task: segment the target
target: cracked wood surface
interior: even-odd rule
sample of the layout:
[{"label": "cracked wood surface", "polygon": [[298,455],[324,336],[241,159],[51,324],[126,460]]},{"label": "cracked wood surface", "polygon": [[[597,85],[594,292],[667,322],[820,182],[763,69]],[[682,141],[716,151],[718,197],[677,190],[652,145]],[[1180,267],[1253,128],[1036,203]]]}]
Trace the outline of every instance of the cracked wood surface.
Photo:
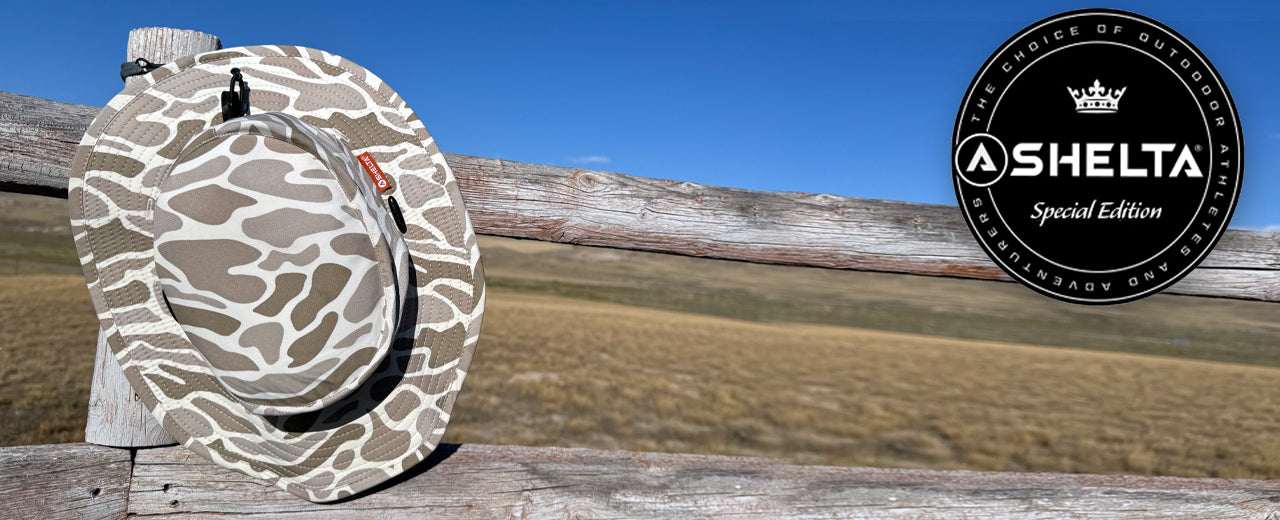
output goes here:
[{"label": "cracked wood surface", "polygon": [[[766,263],[998,280],[1010,280],[977,246],[956,207],[793,192],[764,192],[461,155],[445,154],[457,176],[477,233],[494,235]],[[0,189],[65,197],[67,168],[75,146],[94,113],[95,108],[0,92]],[[1230,229],[1200,267],[1167,291],[1175,293],[1280,302],[1280,234]]]},{"label": "cracked wood surface", "polygon": [[0,519],[123,519],[126,515],[132,463],[130,451],[79,443],[73,444],[0,447]]},{"label": "cracked wood surface", "polygon": [[179,447],[137,450],[130,476],[128,450],[79,444],[0,448],[0,518],[134,518],[373,519],[377,518],[488,519],[719,518],[765,519],[870,518],[894,519],[955,518],[1201,519],[1218,518],[1273,520],[1280,517],[1280,482],[1269,481],[1097,475],[915,470],[792,465],[771,459],[541,447],[474,445],[442,445],[430,459],[391,482],[352,499],[330,504],[313,504],[237,472],[223,469]]}]

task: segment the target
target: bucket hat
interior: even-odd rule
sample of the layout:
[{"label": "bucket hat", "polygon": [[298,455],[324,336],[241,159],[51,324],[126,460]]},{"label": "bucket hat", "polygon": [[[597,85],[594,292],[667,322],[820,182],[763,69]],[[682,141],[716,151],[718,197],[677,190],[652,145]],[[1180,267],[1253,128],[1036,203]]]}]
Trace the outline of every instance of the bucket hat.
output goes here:
[{"label": "bucket hat", "polygon": [[310,501],[336,501],[382,483],[427,458],[443,434],[476,346],[484,305],[484,285],[478,246],[453,174],[431,136],[398,94],[369,71],[344,58],[318,50],[288,46],[254,46],[202,53],[156,68],[130,84],[96,116],[77,149],[71,168],[69,199],[72,228],[91,297],[109,345],[134,391],[166,431],[185,447],[215,463],[267,481]]}]

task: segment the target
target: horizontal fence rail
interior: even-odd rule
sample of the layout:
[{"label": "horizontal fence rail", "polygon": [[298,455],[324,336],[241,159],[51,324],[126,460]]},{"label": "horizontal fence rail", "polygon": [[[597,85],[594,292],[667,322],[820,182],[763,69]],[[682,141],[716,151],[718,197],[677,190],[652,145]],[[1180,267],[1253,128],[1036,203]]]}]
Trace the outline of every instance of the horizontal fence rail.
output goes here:
[{"label": "horizontal fence rail", "polygon": [[[484,519],[587,518],[1078,518],[1101,519],[1232,518],[1280,520],[1280,481],[883,469],[793,465],[770,459],[515,446],[443,445],[417,467],[361,496],[331,504],[312,504],[237,472],[222,468],[178,447],[137,450],[171,441],[131,395],[106,347],[100,343],[90,417],[89,440],[122,448],[83,444],[0,447],[0,518],[254,518],[258,519],[383,518]],[[761,192],[460,155],[445,154],[455,172],[477,232],[493,235],[765,263],[1009,281],[978,247],[955,207],[800,193]],[[0,190],[66,198],[69,163],[80,138],[99,108],[0,92]],[[1168,291],[1185,294],[1271,301],[1280,300],[1280,234],[1231,230],[1200,267]],[[166,28],[141,28],[130,32],[129,55],[159,62],[221,46],[213,35]]]},{"label": "horizontal fence rail", "polygon": [[[763,192],[469,156],[446,154],[460,185],[477,232],[512,237],[766,263],[996,280],[1010,280],[977,246],[956,207],[803,193]],[[68,166],[76,145],[97,108],[0,92],[0,190],[66,197]],[[1230,229],[1201,265],[1167,292],[1253,300],[1280,301],[1280,234]]]},{"label": "horizontal fence rail", "polygon": [[875,518],[880,519],[960,518],[1006,519],[1053,518],[1137,520],[1227,518],[1245,520],[1280,520],[1280,483],[1269,481],[1099,475],[1042,474],[800,466],[767,459],[563,448],[443,444],[429,459],[392,482],[356,499],[330,504],[312,504],[241,474],[215,465],[180,447],[136,450],[126,450],[82,444],[0,448],[0,517],[120,519],[124,518],[381,519],[385,518],[480,519],[714,518],[771,519]]}]

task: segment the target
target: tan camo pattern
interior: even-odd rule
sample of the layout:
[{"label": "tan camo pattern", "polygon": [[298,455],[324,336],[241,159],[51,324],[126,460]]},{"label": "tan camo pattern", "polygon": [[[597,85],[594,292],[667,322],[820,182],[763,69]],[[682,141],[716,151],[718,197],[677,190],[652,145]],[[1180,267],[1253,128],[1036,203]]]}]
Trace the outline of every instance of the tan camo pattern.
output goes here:
[{"label": "tan camo pattern", "polygon": [[[216,463],[268,481],[311,501],[333,501],[372,487],[427,458],[440,439],[470,363],[479,332],[484,300],[484,286],[477,242],[452,173],[430,135],[400,97],[373,74],[343,58],[311,49],[283,45],[227,49],[180,59],[144,76],[107,104],[89,128],[73,160],[69,195],[73,230],[92,299],[110,345],[131,384],[162,426],[186,447]],[[409,228],[403,236],[413,262],[399,330],[385,357],[359,388],[318,411],[285,416],[253,414],[219,382],[217,375],[166,308],[155,254],[155,204],[175,163],[193,137],[222,122],[218,95],[228,87],[231,67],[239,67],[251,88],[253,114],[283,112],[340,137],[356,154],[369,152],[392,180],[392,188],[378,197],[395,196]],[[261,261],[288,262],[293,258],[281,255]]]},{"label": "tan camo pattern", "polygon": [[252,115],[215,126],[192,138],[161,185],[153,220],[157,268],[169,309],[222,385],[249,410],[260,415],[285,415],[318,410],[355,390],[371,373],[390,347],[407,287],[408,251],[390,215],[378,198],[376,187],[341,140],[292,116],[273,113]]}]

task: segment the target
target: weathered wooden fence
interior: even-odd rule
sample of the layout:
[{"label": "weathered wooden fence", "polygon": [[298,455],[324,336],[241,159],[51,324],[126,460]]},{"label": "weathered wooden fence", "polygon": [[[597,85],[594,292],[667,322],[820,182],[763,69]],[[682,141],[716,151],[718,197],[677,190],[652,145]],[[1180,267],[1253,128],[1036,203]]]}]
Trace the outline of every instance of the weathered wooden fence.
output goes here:
[{"label": "weathered wooden fence", "polygon": [[[136,401],[100,337],[86,438],[91,443],[0,448],[0,518],[85,518],[246,516],[256,518],[692,518],[727,516],[749,518],[1246,518],[1280,520],[1280,481],[876,469],[788,465],[767,459],[487,445],[442,445],[430,459],[376,492],[335,504],[316,505],[207,462],[172,444],[171,440]],[[771,193],[448,154],[478,233],[757,262],[1008,281],[975,244],[955,207],[799,193]],[[0,92],[0,190],[66,198],[68,166],[76,144],[98,109]],[[1202,265],[1168,292],[1280,302],[1280,234],[1231,230]],[[148,27],[130,33],[128,60],[141,57],[157,62],[217,48],[218,39],[198,32]]]}]

